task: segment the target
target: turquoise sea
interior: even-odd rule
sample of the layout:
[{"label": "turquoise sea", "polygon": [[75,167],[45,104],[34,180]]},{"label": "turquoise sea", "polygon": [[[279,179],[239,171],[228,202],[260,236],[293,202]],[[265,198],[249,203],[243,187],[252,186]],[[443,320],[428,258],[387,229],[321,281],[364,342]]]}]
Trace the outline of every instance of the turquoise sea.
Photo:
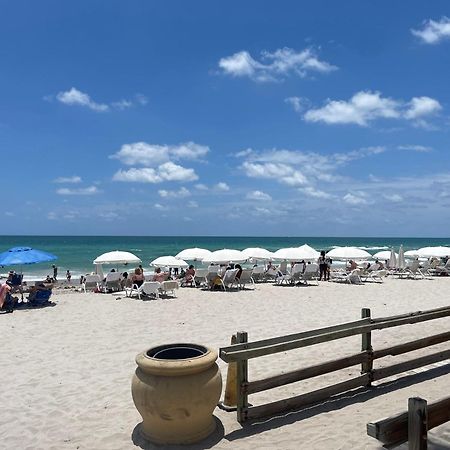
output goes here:
[{"label": "turquoise sea", "polygon": [[[184,248],[193,247],[199,247],[215,250],[223,248],[232,248],[241,250],[248,247],[262,247],[272,251],[285,247],[293,247],[307,244],[318,250],[328,250],[336,246],[354,246],[362,248],[373,254],[380,250],[399,247],[402,243],[405,250],[415,249],[427,246],[450,246],[450,238],[398,238],[356,237],[251,237],[175,236],[171,237],[167,236],[0,236],[0,253],[16,246],[27,246],[53,253],[58,257],[57,264],[61,279],[68,268],[74,277],[91,272],[94,268],[92,262],[96,257],[103,253],[114,250],[130,251],[142,259],[144,267],[149,265],[150,261],[160,256],[167,255],[175,255]],[[48,274],[52,274],[51,263],[43,263],[17,267],[8,267],[0,268],[0,273],[4,275],[9,269],[22,270],[26,279],[45,277]]]}]

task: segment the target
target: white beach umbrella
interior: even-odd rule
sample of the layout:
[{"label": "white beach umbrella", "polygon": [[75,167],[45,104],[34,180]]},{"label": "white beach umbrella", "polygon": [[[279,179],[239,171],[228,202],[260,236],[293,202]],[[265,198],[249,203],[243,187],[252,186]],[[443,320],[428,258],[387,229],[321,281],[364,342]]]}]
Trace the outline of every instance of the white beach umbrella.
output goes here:
[{"label": "white beach umbrella", "polygon": [[321,255],[318,251],[306,244],[303,245],[299,247],[300,253],[303,257],[300,259],[307,260],[316,260]]},{"label": "white beach umbrella", "polygon": [[181,268],[187,268],[189,265],[185,261],[181,259],[177,259],[176,257],[172,256],[161,256],[152,261],[150,264],[151,265],[155,267]]},{"label": "white beach umbrella", "polygon": [[263,248],[247,248],[242,251],[242,255],[243,255],[248,259],[252,259],[265,261],[269,261],[273,259],[273,253]]},{"label": "white beach umbrella", "polygon": [[141,263],[141,259],[135,255],[129,252],[121,251],[113,251],[102,254],[93,261],[94,264],[134,264]]},{"label": "white beach umbrella", "polygon": [[396,267],[399,269],[404,269],[406,266],[405,256],[404,254],[403,245],[400,245],[398,256],[397,265]]},{"label": "white beach umbrella", "polygon": [[406,258],[414,258],[418,257],[418,250],[411,250],[404,252],[405,259]]},{"label": "white beach umbrella", "polygon": [[300,261],[305,258],[305,254],[307,254],[303,248],[299,247],[291,247],[289,248],[282,248],[276,251],[273,255],[274,259],[294,262],[295,261]]},{"label": "white beach umbrella", "polygon": [[434,247],[428,247],[420,248],[417,252],[417,256],[420,257],[425,258],[436,257],[441,258],[450,256],[450,247],[436,246]]},{"label": "white beach umbrella", "polygon": [[208,256],[201,261],[204,263],[214,263],[218,264],[237,263],[245,262],[248,258],[240,251],[232,249],[222,249],[213,252]]},{"label": "white beach umbrella", "polygon": [[[390,260],[393,255],[394,260],[396,261],[398,254],[395,253],[393,249],[390,250],[379,251],[373,255],[373,259],[388,260]],[[394,264],[395,266],[395,261]]]},{"label": "white beach umbrella", "polygon": [[398,253],[397,255],[392,247],[390,254],[389,260],[388,263],[388,267],[391,268],[395,268],[397,264],[398,257]]},{"label": "white beach umbrella", "polygon": [[200,261],[211,254],[211,251],[206,249],[200,248],[189,248],[183,250],[176,255],[175,258],[184,260],[193,261]]},{"label": "white beach umbrella", "polygon": [[354,260],[359,259],[371,259],[372,255],[366,251],[356,247],[337,247],[327,252],[327,256],[333,259],[350,260],[350,259]]}]

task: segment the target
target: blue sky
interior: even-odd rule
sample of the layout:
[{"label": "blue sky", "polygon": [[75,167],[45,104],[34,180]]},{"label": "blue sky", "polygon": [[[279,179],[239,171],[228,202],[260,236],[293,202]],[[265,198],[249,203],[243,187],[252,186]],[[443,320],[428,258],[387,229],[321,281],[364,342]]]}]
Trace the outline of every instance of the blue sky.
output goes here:
[{"label": "blue sky", "polygon": [[450,220],[449,92],[450,14],[448,2],[390,1],[217,2],[205,1],[132,1],[24,2],[2,2],[0,18],[0,146],[3,162],[1,184],[4,195],[1,234],[159,235],[434,236],[447,238]]}]

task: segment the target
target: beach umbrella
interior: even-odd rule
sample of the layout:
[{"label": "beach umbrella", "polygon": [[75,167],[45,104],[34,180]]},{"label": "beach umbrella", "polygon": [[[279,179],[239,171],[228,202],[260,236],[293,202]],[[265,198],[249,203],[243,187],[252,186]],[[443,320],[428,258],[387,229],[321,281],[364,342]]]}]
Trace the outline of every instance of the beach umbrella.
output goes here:
[{"label": "beach umbrella", "polygon": [[248,258],[240,251],[232,249],[222,249],[213,252],[208,256],[201,261],[204,263],[227,264],[230,263],[238,263],[245,262]]},{"label": "beach umbrella", "polygon": [[327,256],[333,259],[350,260],[364,259],[368,259],[373,258],[371,254],[364,250],[356,247],[337,247],[327,252]]},{"label": "beach umbrella", "polygon": [[417,250],[417,254],[416,256],[424,258],[436,257],[441,258],[450,256],[450,247],[436,246],[434,247],[427,247],[421,248]]},{"label": "beach umbrella", "polygon": [[304,259],[316,259],[319,255],[316,256],[314,249],[309,250],[304,248],[304,246],[300,247],[282,248],[276,251],[273,255],[274,259],[288,261],[300,261]]},{"label": "beach umbrella", "polygon": [[141,263],[141,259],[135,255],[129,252],[115,250],[117,251],[108,252],[101,255],[96,258],[93,262],[95,264],[136,264]]},{"label": "beach umbrella", "polygon": [[28,247],[14,247],[5,252],[0,254],[0,266],[23,265],[32,264],[51,261],[58,259],[55,255],[39,250]]},{"label": "beach umbrella", "polygon": [[398,256],[397,265],[396,267],[399,269],[404,269],[406,266],[405,256],[404,254],[403,245],[400,245]]},{"label": "beach umbrella", "polygon": [[379,251],[372,256],[373,259],[388,260],[390,260],[392,256],[396,261],[397,256],[398,256],[394,251],[393,249],[389,250]]},{"label": "beach umbrella", "polygon": [[187,262],[181,259],[179,259],[173,256],[161,256],[152,261],[150,264],[151,265],[155,267],[181,268],[186,268],[189,266]]},{"label": "beach umbrella", "polygon": [[302,259],[307,260],[316,260],[321,255],[318,251],[306,244],[303,245],[299,247],[300,253],[302,256],[301,260]]},{"label": "beach umbrella", "polygon": [[206,249],[200,248],[189,248],[183,250],[176,255],[175,258],[183,260],[194,261],[200,261],[211,254],[211,251]]},{"label": "beach umbrella", "polygon": [[418,257],[418,250],[411,250],[404,252],[405,259],[406,258],[414,258]]},{"label": "beach umbrella", "polygon": [[264,261],[268,261],[273,259],[273,253],[263,248],[247,248],[242,251],[242,254],[248,259],[260,260]]},{"label": "beach umbrella", "polygon": [[397,263],[398,257],[398,253],[397,255],[392,247],[390,254],[389,260],[388,263],[388,267],[391,268],[395,268]]}]

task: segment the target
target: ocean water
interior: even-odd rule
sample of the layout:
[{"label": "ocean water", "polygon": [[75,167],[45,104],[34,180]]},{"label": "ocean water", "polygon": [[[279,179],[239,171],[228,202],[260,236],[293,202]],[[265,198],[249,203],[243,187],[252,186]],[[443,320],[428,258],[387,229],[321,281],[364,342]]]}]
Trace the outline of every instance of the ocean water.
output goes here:
[{"label": "ocean water", "polygon": [[[181,236],[64,236],[0,236],[0,253],[16,246],[28,246],[55,254],[59,258],[54,262],[58,267],[59,278],[63,278],[67,269],[71,271],[73,278],[94,271],[93,260],[101,254],[109,251],[118,250],[130,251],[141,258],[144,268],[155,258],[165,255],[175,255],[181,250],[191,247],[199,247],[211,250],[217,250],[223,248],[232,248],[242,250],[249,247],[262,247],[272,251],[285,247],[293,247],[302,245],[306,243],[317,250],[328,250],[337,246],[354,246],[362,248],[372,254],[393,247],[398,250],[399,245],[403,244],[405,250],[416,249],[427,246],[450,246],[450,238],[388,238],[366,237],[229,237],[197,236],[193,237]],[[0,274],[5,274],[11,269],[22,270],[26,279],[37,279],[52,273],[51,262],[29,265],[0,268]]]}]

